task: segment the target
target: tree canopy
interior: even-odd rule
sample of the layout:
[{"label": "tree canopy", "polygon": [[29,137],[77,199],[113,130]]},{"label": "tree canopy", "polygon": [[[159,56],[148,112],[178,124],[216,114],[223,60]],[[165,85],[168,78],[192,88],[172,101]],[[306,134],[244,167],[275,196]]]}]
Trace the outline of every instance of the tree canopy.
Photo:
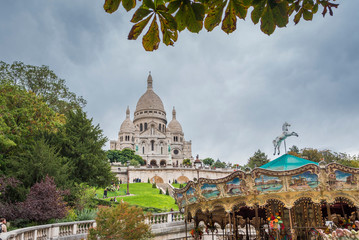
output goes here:
[{"label": "tree canopy", "polygon": [[226,167],[226,163],[225,162],[221,162],[218,158],[217,160],[212,166],[216,168],[225,168]]},{"label": "tree canopy", "polygon": [[127,11],[135,10],[131,20],[134,24],[128,35],[128,40],[136,40],[141,34],[145,28],[149,25],[147,32],[143,35],[142,44],[146,51],[152,51],[158,49],[161,40],[159,35],[161,34],[162,42],[166,45],[173,45],[177,41],[179,32],[186,29],[193,33],[199,33],[204,27],[207,31],[211,31],[221,24],[221,29],[227,34],[231,33],[237,29],[237,19],[245,20],[250,12],[251,21],[255,24],[260,23],[260,28],[262,32],[268,35],[272,34],[278,26],[280,28],[287,26],[290,17],[294,15],[293,20],[296,25],[302,18],[307,21],[311,20],[321,6],[323,17],[327,14],[333,15],[333,8],[337,8],[339,4],[334,3],[335,0],[191,0],[145,0],[141,1],[131,0],[105,0],[104,9],[107,13],[112,13],[118,10],[121,4],[123,8]]},{"label": "tree canopy", "polygon": [[[122,150],[109,150],[106,152],[107,156],[107,157],[110,161],[111,162],[119,162],[126,165],[127,161],[133,162],[129,164],[132,165],[137,166],[138,164],[143,165],[145,163],[142,157],[138,155],[135,154],[135,151],[127,148],[126,148],[121,151]],[[137,163],[137,164],[134,162],[135,160]]]},{"label": "tree canopy", "polygon": [[0,155],[4,154],[10,150],[9,148],[26,142],[33,141],[32,136],[44,131],[55,132],[64,122],[64,118],[62,115],[55,112],[44,102],[43,98],[37,96],[33,92],[29,92],[16,85],[12,85],[7,83],[0,84],[0,144]]},{"label": "tree canopy", "polygon": [[252,169],[256,167],[259,167],[269,162],[269,158],[268,157],[265,153],[258,149],[254,154],[253,156],[249,158],[246,166],[251,168]]},{"label": "tree canopy", "polygon": [[202,160],[203,164],[210,166],[212,166],[214,163],[215,162],[213,158],[208,158],[210,157],[206,158]]},{"label": "tree canopy", "polygon": [[81,97],[76,96],[76,94],[70,91],[66,85],[66,81],[64,79],[60,79],[48,66],[37,66],[27,65],[19,61],[16,61],[10,64],[0,61],[0,82],[7,82],[13,85],[20,87],[25,90],[43,98],[50,108],[52,108],[55,112],[62,113],[78,108],[83,108],[86,104],[86,100]]},{"label": "tree canopy", "polygon": [[[66,204],[74,206],[85,206],[83,202],[84,196],[90,186],[108,186],[115,179],[106,156],[106,152],[102,149],[107,140],[99,126],[93,124],[81,107],[86,103],[83,99],[70,92],[64,81],[60,79],[46,66],[36,67],[17,62],[11,65],[0,61],[0,202],[0,212],[10,220],[19,219],[26,221],[38,221],[43,222],[51,218],[63,217],[67,210]],[[70,190],[65,203],[56,188]],[[62,210],[57,212],[51,208]],[[78,194],[81,189],[82,197]],[[44,194],[51,197],[44,198]]]}]

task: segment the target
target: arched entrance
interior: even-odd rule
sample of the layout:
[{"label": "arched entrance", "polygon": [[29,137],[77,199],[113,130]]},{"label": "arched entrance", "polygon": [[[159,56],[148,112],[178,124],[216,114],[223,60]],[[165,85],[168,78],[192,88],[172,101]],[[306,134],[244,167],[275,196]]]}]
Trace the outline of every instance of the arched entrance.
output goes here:
[{"label": "arched entrance", "polygon": [[161,160],[160,162],[160,166],[163,167],[167,166],[166,165],[166,160]]},{"label": "arched entrance", "polygon": [[151,160],[150,163],[151,166],[157,166],[157,164],[156,160]]},{"label": "arched entrance", "polygon": [[181,184],[186,183],[189,181],[189,178],[185,176],[179,176],[181,177],[177,178],[177,182]]},{"label": "arched entrance", "polygon": [[157,176],[155,176],[151,178],[150,182],[153,183],[164,183],[164,181],[161,177]]}]

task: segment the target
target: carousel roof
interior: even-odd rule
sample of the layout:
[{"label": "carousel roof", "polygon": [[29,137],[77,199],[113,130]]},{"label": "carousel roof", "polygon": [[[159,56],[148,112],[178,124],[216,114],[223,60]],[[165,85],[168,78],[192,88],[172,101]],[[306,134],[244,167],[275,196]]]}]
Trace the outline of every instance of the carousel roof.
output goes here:
[{"label": "carousel roof", "polygon": [[287,154],[285,154],[266,164],[261,166],[260,168],[267,169],[267,170],[280,171],[292,170],[303,166],[309,164],[314,164],[318,165],[318,163],[316,162],[311,161],[291,155]]}]

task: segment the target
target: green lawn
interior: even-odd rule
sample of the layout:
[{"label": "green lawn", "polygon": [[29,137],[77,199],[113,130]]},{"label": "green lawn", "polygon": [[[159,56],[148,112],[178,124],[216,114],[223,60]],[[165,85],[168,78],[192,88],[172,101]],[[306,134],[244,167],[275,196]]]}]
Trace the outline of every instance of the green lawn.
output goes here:
[{"label": "green lawn", "polygon": [[[180,184],[176,183],[178,184],[172,183],[172,186],[176,188],[180,188]],[[182,184],[183,186],[184,188],[186,185],[186,183]]]},{"label": "green lawn", "polygon": [[[155,188],[152,188],[152,184],[148,183],[129,183],[129,191],[131,195],[133,194],[134,196],[126,196],[127,184],[120,184],[120,190],[115,192],[108,192],[108,197],[105,201],[109,201],[112,197],[116,196],[117,201],[121,201],[122,198],[126,202],[132,205],[136,205],[146,207],[152,207],[161,209],[164,211],[168,211],[172,208],[174,211],[178,210],[178,206],[175,204],[175,200],[171,197],[164,194],[159,194],[159,189]],[[103,199],[103,189],[96,189],[96,193],[99,199]]]}]

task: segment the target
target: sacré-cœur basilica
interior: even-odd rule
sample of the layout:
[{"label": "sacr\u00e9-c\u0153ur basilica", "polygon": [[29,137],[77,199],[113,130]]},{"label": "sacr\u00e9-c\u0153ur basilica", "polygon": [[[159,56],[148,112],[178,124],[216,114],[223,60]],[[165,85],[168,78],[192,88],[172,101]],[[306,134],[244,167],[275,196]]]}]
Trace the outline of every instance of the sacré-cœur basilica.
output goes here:
[{"label": "sacr\u00e9-c\u0153ur basilica", "polygon": [[110,150],[122,150],[125,148],[134,149],[136,154],[141,156],[145,160],[146,165],[157,166],[169,166],[167,165],[179,166],[182,164],[183,160],[187,158],[192,159],[191,141],[186,141],[184,135],[181,125],[176,118],[176,111],[173,107],[172,116],[172,120],[167,124],[166,112],[162,100],[153,90],[153,81],[150,73],[147,80],[147,90],[140,98],[137,103],[133,121],[130,119],[130,109],[127,107],[126,114],[126,118],[121,125],[117,140],[112,140],[110,143]]}]

